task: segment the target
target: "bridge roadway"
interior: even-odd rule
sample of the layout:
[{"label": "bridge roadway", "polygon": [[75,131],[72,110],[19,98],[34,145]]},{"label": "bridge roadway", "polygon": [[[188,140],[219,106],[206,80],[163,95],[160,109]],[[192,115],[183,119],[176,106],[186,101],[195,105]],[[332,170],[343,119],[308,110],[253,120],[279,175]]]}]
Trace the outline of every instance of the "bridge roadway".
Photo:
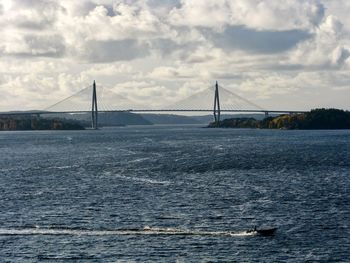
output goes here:
[{"label": "bridge roadway", "polygon": [[[98,113],[119,112],[133,112],[138,113],[149,112],[147,113],[154,112],[154,113],[161,112],[208,112],[212,113],[214,109],[196,109],[198,110],[184,109],[129,109],[127,110],[99,110]],[[0,112],[0,116],[10,116],[31,115],[37,115],[60,114],[72,114],[87,113],[91,113],[91,110],[83,110],[81,111],[36,111],[14,112]],[[241,113],[255,113],[276,114],[296,114],[305,113],[309,111],[284,110],[219,110],[223,113],[225,112],[230,113],[230,112]]]}]

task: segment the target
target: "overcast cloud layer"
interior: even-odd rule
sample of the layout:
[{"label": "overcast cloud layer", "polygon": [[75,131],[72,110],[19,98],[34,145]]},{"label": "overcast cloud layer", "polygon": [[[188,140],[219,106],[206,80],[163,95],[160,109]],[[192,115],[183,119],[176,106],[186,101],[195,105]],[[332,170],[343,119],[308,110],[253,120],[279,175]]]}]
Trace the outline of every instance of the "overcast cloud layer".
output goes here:
[{"label": "overcast cloud layer", "polygon": [[350,0],[281,0],[119,0],[115,1],[99,0],[56,0],[0,0],[0,84],[1,98],[0,111],[11,110],[41,109],[91,84],[94,79],[101,85],[108,87],[126,97],[152,105],[168,104],[204,89],[218,80],[222,86],[268,109],[302,110],[318,107],[334,107],[350,109],[350,30],[349,26]]}]

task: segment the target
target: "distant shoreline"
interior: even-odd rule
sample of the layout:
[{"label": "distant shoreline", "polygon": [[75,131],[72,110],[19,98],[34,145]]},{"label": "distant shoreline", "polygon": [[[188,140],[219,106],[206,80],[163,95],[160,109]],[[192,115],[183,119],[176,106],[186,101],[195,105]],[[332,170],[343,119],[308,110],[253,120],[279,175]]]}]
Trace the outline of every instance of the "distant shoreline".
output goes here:
[{"label": "distant shoreline", "polygon": [[45,118],[29,116],[4,116],[0,118],[0,131],[23,131],[46,130],[84,130],[85,128],[79,122],[72,120],[57,118]]}]

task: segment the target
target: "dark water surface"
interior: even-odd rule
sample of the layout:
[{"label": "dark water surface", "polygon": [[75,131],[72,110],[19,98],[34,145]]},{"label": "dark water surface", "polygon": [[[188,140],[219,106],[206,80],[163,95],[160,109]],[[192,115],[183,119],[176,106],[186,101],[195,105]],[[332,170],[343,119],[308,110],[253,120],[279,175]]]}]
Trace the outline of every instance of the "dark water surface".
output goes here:
[{"label": "dark water surface", "polygon": [[[350,262],[350,131],[291,131],[208,129],[193,127],[131,127],[92,131],[30,132],[0,132],[0,262],[226,262]],[[260,237],[243,232],[255,225],[263,227],[275,226],[279,229],[274,237]]]}]

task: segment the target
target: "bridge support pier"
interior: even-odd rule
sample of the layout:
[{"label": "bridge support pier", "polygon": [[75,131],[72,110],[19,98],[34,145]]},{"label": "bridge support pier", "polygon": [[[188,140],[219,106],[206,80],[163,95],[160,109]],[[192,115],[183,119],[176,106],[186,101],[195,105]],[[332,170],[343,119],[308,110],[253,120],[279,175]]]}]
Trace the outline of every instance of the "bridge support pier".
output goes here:
[{"label": "bridge support pier", "polygon": [[219,125],[221,112],[220,108],[219,91],[218,87],[218,83],[216,80],[215,88],[214,105],[213,113],[214,117],[214,120],[217,126]]},{"label": "bridge support pier", "polygon": [[98,129],[98,115],[97,98],[96,89],[96,85],[95,80],[93,84],[92,101],[92,108],[91,112],[92,122],[92,129]]}]

